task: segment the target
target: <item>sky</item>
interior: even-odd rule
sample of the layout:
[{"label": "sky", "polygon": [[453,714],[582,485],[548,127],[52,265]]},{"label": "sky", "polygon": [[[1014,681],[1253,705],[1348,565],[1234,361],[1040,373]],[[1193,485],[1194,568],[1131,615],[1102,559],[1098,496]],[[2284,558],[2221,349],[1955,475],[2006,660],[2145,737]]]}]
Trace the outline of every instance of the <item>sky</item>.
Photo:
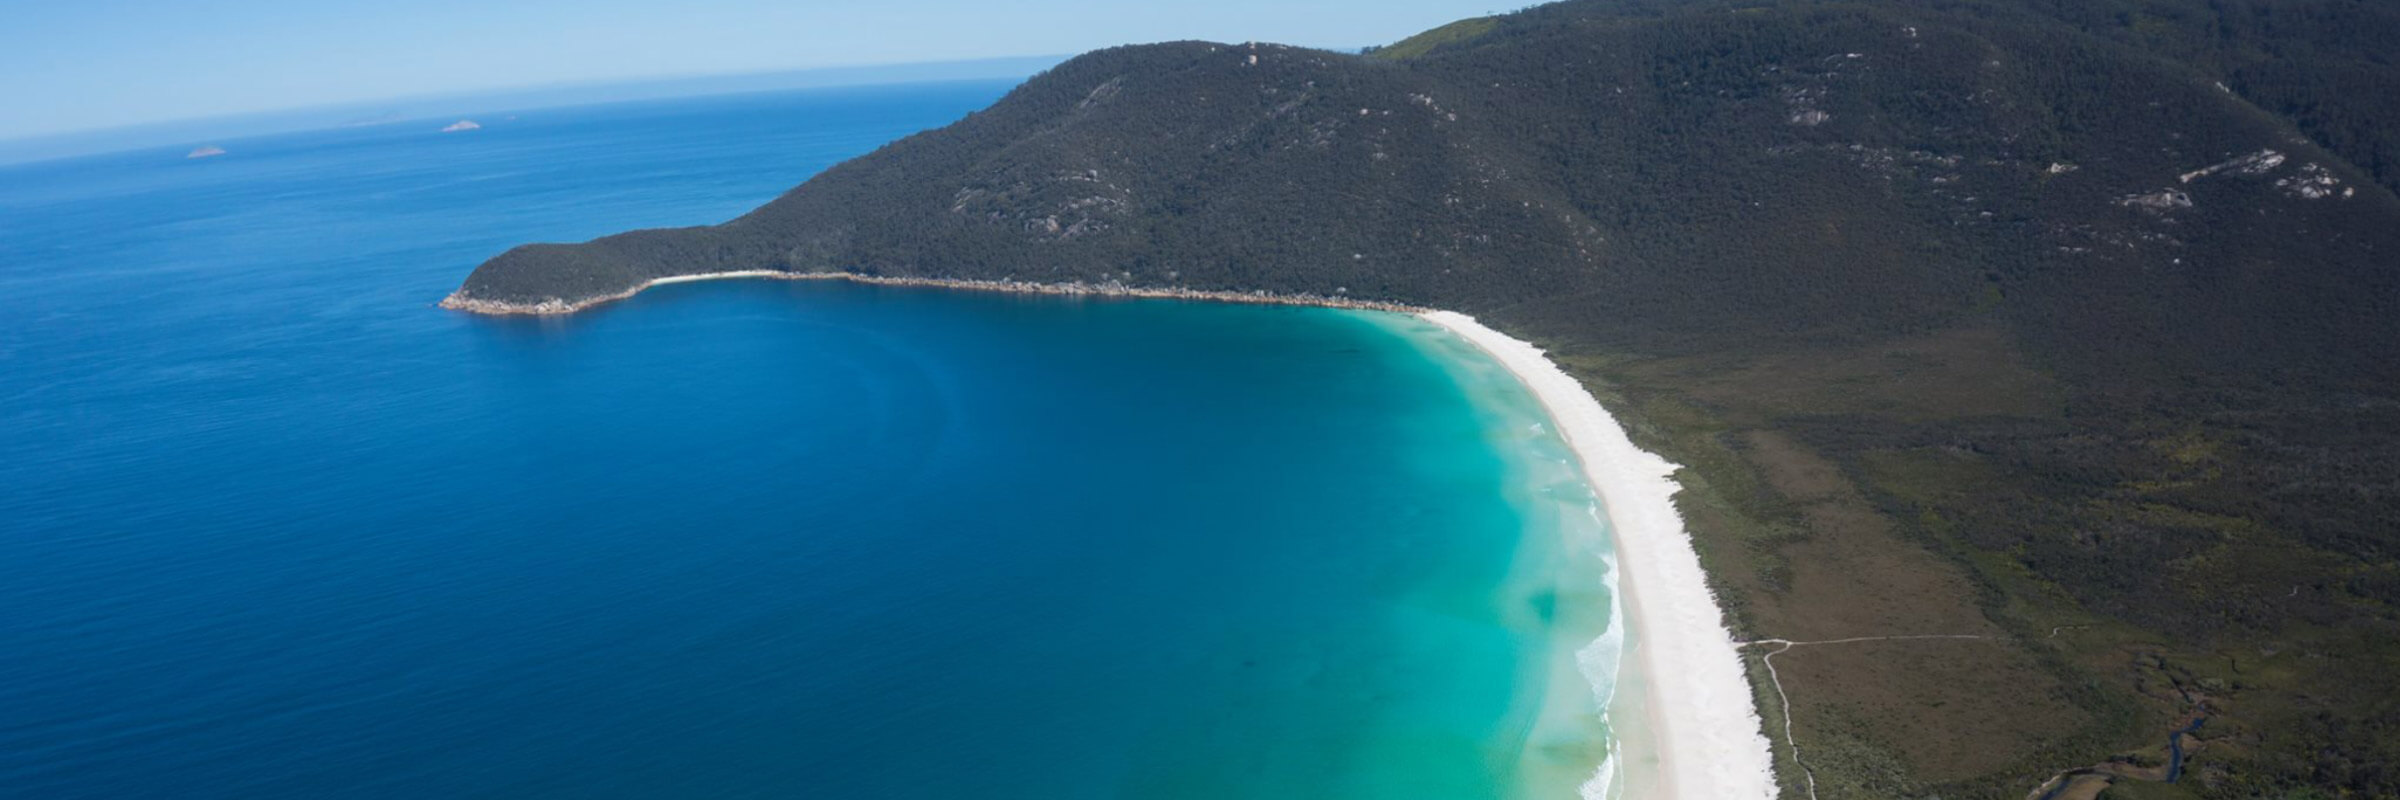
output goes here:
[{"label": "sky", "polygon": [[1176,0],[1172,1],[1012,0],[386,0],[0,0],[0,141],[160,122],[414,96],[620,80],[1076,53],[1119,44],[1174,40],[1263,41],[1343,49],[1385,43],[1449,21],[1501,11],[1486,0]]}]

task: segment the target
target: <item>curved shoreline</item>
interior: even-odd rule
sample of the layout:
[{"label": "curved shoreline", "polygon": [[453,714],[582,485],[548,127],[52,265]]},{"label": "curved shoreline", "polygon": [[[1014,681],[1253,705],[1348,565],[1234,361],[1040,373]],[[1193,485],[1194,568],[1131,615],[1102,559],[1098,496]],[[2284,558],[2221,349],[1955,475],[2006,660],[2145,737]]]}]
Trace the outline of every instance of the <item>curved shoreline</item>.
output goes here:
[{"label": "curved shoreline", "polygon": [[1624,430],[1581,385],[1530,343],[1506,336],[1454,311],[1422,311],[1417,314],[1473,343],[1513,373],[1542,403],[1577,457],[1593,490],[1602,498],[1614,537],[1620,577],[1619,590],[1634,622],[1636,656],[1645,677],[1649,725],[1657,746],[1656,787],[1650,797],[1740,800],[1773,798],[1777,792],[1769,747],[1740,658],[1671,497],[1681,488],[1672,480],[1675,465],[1634,445]]},{"label": "curved shoreline", "polygon": [[[1633,625],[1635,662],[1619,666],[1643,676],[1645,720],[1656,748],[1655,784],[1644,797],[1710,800],[1766,800],[1777,795],[1770,748],[1741,659],[1671,497],[1682,488],[1671,478],[1677,466],[1634,445],[1624,430],[1587,390],[1533,345],[1484,326],[1468,315],[1396,303],[1314,295],[1133,287],[1116,284],[1053,283],[870,276],[839,272],[801,273],[755,269],[657,278],[619,293],[570,302],[508,303],[463,297],[463,289],[440,301],[441,308],[490,315],[560,315],[631,297],[654,285],[721,279],[840,280],[863,284],[1043,295],[1171,299],[1383,311],[1415,315],[1468,341],[1516,377],[1537,399],[1573,452],[1590,489],[1601,499],[1615,545],[1619,596]],[[1613,758],[1601,768],[1616,777],[1595,776],[1594,781],[1612,783],[1627,778]]]},{"label": "curved shoreline", "polygon": [[790,272],[771,270],[742,270],[655,278],[620,292],[571,301],[555,298],[533,303],[498,301],[467,297],[463,288],[452,293],[437,304],[439,308],[496,316],[570,314],[610,302],[626,299],[656,285],[725,279],[834,280],[873,285],[921,287],[1020,294],[1161,299],[1339,308],[1417,314],[1432,310],[1399,303],[1308,294],[1283,294],[1261,291],[1244,292],[1163,287],[1137,287],[1114,283],[1092,284],[1078,282],[1046,283],[1006,280],[975,280],[861,275],[847,272]]}]

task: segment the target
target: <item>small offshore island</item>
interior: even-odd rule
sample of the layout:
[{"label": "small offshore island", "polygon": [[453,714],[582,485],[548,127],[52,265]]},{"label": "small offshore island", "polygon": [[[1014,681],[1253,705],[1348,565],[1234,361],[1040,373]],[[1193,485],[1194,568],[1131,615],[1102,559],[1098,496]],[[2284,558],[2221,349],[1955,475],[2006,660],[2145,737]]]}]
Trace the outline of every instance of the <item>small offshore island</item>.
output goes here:
[{"label": "small offshore island", "polygon": [[[827,169],[774,201],[720,225],[631,231],[578,244],[522,244],[478,266],[441,305],[483,314],[567,314],[663,284],[714,278],[783,278],[1026,293],[1324,306],[1415,314],[1475,343],[1530,387],[1574,449],[1616,532],[1656,755],[1651,797],[2025,795],[2080,769],[2081,790],[2142,777],[2084,766],[2163,758],[2168,732],[2211,721],[2173,744],[2171,777],[2228,797],[2329,781],[2378,792],[2400,739],[2327,732],[2386,724],[2400,658],[2380,637],[2394,630],[2389,502],[2360,487],[2398,482],[2400,312],[2400,173],[2376,156],[2390,132],[2306,109],[2367,101],[2308,81],[2250,80],[2213,43],[2227,36],[2273,50],[2307,35],[2185,2],[2182,21],[2016,0],[1947,7],[1795,0],[1725,13],[1716,4],[1571,1],[1455,23],[1362,55],[1255,43],[1180,42],[1096,50],[1034,77],[988,108]],[[2328,72],[2380,56],[2339,47],[2317,51]],[[2225,665],[2226,652],[2258,653],[2274,666]]]}]

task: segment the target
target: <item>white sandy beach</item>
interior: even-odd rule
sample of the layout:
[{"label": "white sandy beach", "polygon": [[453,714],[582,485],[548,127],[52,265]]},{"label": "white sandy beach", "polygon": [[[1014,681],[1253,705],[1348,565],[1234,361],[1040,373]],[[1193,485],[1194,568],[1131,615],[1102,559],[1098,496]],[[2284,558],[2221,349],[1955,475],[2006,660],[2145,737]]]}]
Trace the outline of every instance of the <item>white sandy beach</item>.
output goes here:
[{"label": "white sandy beach", "polygon": [[1513,373],[1540,401],[1579,460],[1593,491],[1602,498],[1613,533],[1620,578],[1619,590],[1632,619],[1635,664],[1627,665],[1642,685],[1656,773],[1627,797],[1745,800],[1775,796],[1770,753],[1739,656],[1672,500],[1679,487],[1671,478],[1675,465],[1634,445],[1623,429],[1574,378],[1567,375],[1532,344],[1503,335],[1456,312],[1430,311],[1419,315],[1473,343]]},{"label": "white sandy beach", "polygon": [[724,279],[759,278],[772,278],[787,277],[789,273],[767,270],[747,270],[672,276],[652,279],[643,284],[641,288],[647,288],[651,286]]},{"label": "white sandy beach", "polygon": [[866,275],[844,272],[794,272],[774,270],[738,270],[654,278],[614,293],[571,300],[556,297],[534,302],[495,300],[472,297],[464,287],[439,301],[439,308],[493,315],[551,315],[566,314],[633,296],[657,285],[728,279],[837,280],[860,284],[920,287],[1021,294],[1169,299],[1256,304],[1312,306],[1417,313],[1426,310],[1389,302],[1320,295],[1128,286],[1113,282],[1090,284],[1077,282],[1049,283],[1006,280],[957,279]]}]

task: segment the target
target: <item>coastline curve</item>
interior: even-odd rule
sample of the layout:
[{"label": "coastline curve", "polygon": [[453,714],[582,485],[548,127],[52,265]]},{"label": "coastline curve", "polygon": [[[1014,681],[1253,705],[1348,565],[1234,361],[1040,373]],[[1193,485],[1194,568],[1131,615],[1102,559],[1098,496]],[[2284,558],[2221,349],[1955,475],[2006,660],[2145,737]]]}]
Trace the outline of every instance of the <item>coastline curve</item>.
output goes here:
[{"label": "coastline curve", "polygon": [[[863,284],[1043,295],[1166,299],[1340,308],[1410,314],[1434,324],[1474,345],[1513,375],[1537,399],[1571,449],[1590,488],[1600,498],[1614,539],[1619,593],[1638,634],[1633,668],[1646,676],[1647,722],[1656,742],[1655,798],[1770,799],[1777,795],[1770,747],[1736,647],[1672,498],[1681,488],[1672,478],[1677,466],[1633,444],[1623,428],[1578,381],[1564,372],[1535,345],[1488,328],[1466,314],[1384,301],[1258,291],[1242,292],[1099,284],[877,276],[852,273],[744,270],[654,278],[620,292],[570,301],[556,298],[530,303],[485,300],[457,291],[438,303],[440,308],[484,315],[564,315],[627,298],[656,285],[722,279],[837,280]],[[1595,781],[1605,785],[1620,780],[1614,752]]]},{"label": "coastline curve", "polygon": [[1273,305],[1291,305],[1420,314],[1432,310],[1397,302],[1308,294],[1134,286],[1116,283],[1048,283],[1006,280],[981,280],[869,275],[846,272],[793,272],[774,270],[743,270],[669,276],[650,279],[621,291],[571,300],[553,297],[531,303],[471,297],[464,288],[451,293],[436,305],[443,309],[495,316],[529,315],[546,316],[570,314],[631,297],[653,286],[721,279],[836,280],[869,285],[902,286],[1041,295],[1167,299]]},{"label": "coastline curve", "polygon": [[1777,791],[1770,750],[1740,658],[1672,498],[1680,488],[1671,478],[1677,466],[1634,445],[1622,427],[1577,380],[1565,373],[1537,347],[1484,326],[1468,315],[1447,311],[1421,311],[1416,314],[1476,345],[1515,375],[1541,402],[1576,456],[1593,491],[1601,496],[1615,538],[1621,594],[1640,637],[1634,653],[1647,677],[1649,724],[1657,742],[1657,797],[1726,799],[1773,798]]}]

